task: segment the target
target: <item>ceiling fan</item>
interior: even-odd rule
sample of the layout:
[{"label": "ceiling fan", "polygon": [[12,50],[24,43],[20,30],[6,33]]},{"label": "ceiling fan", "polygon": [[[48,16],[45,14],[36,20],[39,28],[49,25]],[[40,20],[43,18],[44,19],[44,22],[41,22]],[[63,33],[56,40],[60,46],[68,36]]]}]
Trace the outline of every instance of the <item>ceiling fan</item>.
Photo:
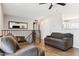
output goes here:
[{"label": "ceiling fan", "polygon": [[[62,6],[65,6],[67,4],[65,3],[55,3]],[[53,6],[53,4],[51,2],[50,5],[48,9],[50,10]],[[48,4],[46,3],[39,3],[39,5]]]}]

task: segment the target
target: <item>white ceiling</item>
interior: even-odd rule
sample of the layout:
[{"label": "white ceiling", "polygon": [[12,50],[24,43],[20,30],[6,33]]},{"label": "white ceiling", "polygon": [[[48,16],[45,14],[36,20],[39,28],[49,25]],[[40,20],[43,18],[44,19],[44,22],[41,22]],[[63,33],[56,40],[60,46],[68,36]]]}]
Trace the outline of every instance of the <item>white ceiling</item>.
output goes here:
[{"label": "white ceiling", "polygon": [[48,16],[50,13],[52,16],[53,12],[59,12],[63,15],[63,19],[77,18],[79,18],[79,4],[77,3],[67,3],[67,5],[66,6],[62,6],[55,4],[54,5],[52,9],[50,10],[47,8],[51,5],[48,3],[49,4],[40,5],[37,3],[3,3],[2,5],[4,14],[9,15],[17,16],[24,17],[31,17],[29,18],[33,17],[31,18],[36,17]]}]

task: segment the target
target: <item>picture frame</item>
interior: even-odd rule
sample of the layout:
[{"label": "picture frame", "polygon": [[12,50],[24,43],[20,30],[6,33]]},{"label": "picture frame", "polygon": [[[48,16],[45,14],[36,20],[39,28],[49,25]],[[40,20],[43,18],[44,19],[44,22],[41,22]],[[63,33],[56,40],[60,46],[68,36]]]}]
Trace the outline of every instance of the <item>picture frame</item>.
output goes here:
[{"label": "picture frame", "polygon": [[11,29],[28,29],[28,23],[24,22],[13,21],[9,21],[8,24],[8,28]]}]

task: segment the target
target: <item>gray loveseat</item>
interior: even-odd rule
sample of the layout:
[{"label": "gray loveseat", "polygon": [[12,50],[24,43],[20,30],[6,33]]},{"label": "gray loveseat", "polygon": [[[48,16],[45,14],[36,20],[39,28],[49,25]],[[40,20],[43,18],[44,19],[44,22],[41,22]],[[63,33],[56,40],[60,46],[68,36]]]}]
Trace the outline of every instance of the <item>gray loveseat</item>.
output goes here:
[{"label": "gray loveseat", "polygon": [[58,48],[65,51],[66,50],[70,49],[69,48],[73,47],[73,35],[70,33],[54,33],[56,32],[52,33],[51,35],[45,37],[45,44],[48,45]]}]

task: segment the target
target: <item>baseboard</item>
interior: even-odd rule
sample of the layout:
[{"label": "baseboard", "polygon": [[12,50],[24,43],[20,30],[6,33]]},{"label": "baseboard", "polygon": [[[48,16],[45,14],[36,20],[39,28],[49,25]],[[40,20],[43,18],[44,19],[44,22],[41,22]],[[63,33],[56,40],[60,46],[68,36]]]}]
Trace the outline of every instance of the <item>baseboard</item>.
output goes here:
[{"label": "baseboard", "polygon": [[79,49],[79,46],[73,46],[73,48],[75,48]]}]

